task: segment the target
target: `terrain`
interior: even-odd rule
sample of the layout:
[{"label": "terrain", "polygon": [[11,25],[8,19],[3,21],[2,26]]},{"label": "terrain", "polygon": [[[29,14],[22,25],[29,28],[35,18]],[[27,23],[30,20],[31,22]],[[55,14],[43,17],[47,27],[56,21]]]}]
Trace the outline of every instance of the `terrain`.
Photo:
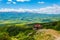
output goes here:
[{"label": "terrain", "polygon": [[[0,12],[0,40],[60,40],[60,14],[43,14],[31,13],[25,12],[27,13],[23,13],[9,12]],[[39,24],[43,26],[42,27],[41,29],[33,30],[35,24]]]},{"label": "terrain", "polygon": [[60,19],[60,14],[48,14],[36,13],[31,13],[27,12],[23,13],[15,12],[0,12],[0,24],[9,23],[41,23],[54,21],[59,21]]}]

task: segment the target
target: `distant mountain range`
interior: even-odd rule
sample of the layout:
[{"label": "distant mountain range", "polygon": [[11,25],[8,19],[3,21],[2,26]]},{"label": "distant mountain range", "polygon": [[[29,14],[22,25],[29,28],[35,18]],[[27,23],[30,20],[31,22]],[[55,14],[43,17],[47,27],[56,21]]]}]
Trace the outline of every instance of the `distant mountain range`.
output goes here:
[{"label": "distant mountain range", "polygon": [[21,23],[21,21],[24,22],[24,21],[27,22],[48,22],[60,20],[60,14],[45,14],[39,13],[41,14],[37,13],[32,13],[26,12],[24,13],[20,12],[22,13],[16,12],[0,12],[0,19],[0,23],[3,23],[1,21],[5,21],[9,20],[12,21],[16,21],[16,22],[20,20]]}]

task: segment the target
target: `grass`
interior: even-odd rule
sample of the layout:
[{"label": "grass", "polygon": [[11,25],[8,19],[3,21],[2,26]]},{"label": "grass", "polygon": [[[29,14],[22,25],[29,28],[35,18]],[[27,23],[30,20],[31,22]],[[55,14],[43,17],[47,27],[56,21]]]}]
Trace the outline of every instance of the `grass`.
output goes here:
[{"label": "grass", "polygon": [[[43,27],[42,29],[43,31],[41,31],[41,29],[38,30],[33,30],[33,26],[35,23],[25,24],[24,22],[23,24],[13,24],[13,23],[12,24],[5,24],[6,25],[0,26],[0,40],[54,40],[55,38],[54,36],[51,35],[55,35],[57,36],[60,35],[60,34],[57,33],[60,32],[60,21],[57,21],[58,22],[40,23]],[[48,30],[48,29],[51,29],[51,30]],[[46,29],[46,31],[44,29]],[[52,32],[53,34],[51,34]],[[37,32],[39,32],[37,33]],[[47,34],[47,33],[49,33]],[[56,23],[56,24],[55,23]],[[53,29],[53,30],[52,30]],[[40,30],[40,31],[39,30]],[[48,30],[48,31],[47,30]],[[54,32],[54,33],[53,33]],[[56,33],[56,34],[55,33]],[[56,35],[57,34],[57,35]]]}]

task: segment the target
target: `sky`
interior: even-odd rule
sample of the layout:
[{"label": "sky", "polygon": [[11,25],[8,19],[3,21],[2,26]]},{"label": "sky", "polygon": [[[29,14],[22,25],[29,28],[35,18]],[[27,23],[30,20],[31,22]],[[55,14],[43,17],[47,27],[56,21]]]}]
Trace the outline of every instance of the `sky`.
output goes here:
[{"label": "sky", "polygon": [[26,11],[30,12],[43,13],[49,13],[50,14],[51,13],[56,14],[60,14],[60,0],[0,0],[0,12],[4,12],[13,11],[22,12],[26,12]]}]

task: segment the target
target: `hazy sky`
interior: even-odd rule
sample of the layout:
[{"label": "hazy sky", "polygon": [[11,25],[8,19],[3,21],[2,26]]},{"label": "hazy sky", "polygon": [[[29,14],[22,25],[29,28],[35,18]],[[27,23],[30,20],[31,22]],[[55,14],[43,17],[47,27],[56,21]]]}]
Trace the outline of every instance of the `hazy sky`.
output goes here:
[{"label": "hazy sky", "polygon": [[[3,10],[4,8],[6,12],[7,9],[11,10],[12,8],[12,10],[17,9],[18,10],[19,9],[21,11],[27,11],[28,10],[30,12],[34,11],[41,12],[42,11],[44,13],[48,13],[48,12],[53,13],[58,12],[56,13],[60,13],[59,10],[60,12],[60,0],[0,0],[0,11],[5,11]],[[38,11],[39,10],[41,11]],[[53,12],[51,12],[51,11],[52,11]]]}]

